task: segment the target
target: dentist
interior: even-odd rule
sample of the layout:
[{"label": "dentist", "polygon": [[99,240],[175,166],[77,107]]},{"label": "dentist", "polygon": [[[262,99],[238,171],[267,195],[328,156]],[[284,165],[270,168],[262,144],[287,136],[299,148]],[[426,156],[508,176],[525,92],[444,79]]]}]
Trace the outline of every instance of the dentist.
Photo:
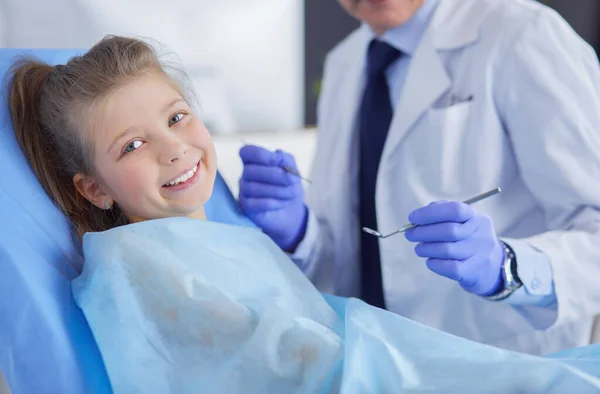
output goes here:
[{"label": "dentist", "polygon": [[[553,10],[529,0],[338,0],[349,13],[363,24],[335,47],[327,56],[318,111],[318,142],[306,204],[300,179],[281,168],[295,165],[293,157],[281,151],[273,152],[247,145],[239,152],[245,167],[240,182],[240,201],[245,213],[291,256],[322,292],[360,298],[369,303],[455,335],[495,346],[533,354],[545,354],[589,343],[594,317],[600,310],[600,72],[596,54]],[[402,227],[407,221],[419,225],[404,234],[381,240],[360,230],[364,226],[386,233]],[[458,202],[499,186],[504,192],[471,206]]]}]

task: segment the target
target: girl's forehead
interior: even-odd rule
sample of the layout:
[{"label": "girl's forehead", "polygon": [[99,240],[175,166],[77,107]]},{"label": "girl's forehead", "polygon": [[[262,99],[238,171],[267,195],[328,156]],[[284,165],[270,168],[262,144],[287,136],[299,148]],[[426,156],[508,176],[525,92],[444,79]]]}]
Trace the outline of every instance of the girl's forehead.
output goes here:
[{"label": "girl's forehead", "polygon": [[135,95],[138,101],[157,102],[167,99],[163,96],[173,94],[180,95],[178,90],[170,79],[164,75],[156,73],[149,73],[132,78],[117,89],[112,95],[116,105],[131,104],[136,104],[128,100]]},{"label": "girl's forehead", "polygon": [[169,115],[169,110],[178,103],[185,101],[180,93],[166,76],[154,73],[133,78],[104,99],[97,105],[95,128],[93,135],[94,143],[97,147],[106,151],[110,150],[112,144],[123,135],[136,130],[143,129],[145,124]]}]

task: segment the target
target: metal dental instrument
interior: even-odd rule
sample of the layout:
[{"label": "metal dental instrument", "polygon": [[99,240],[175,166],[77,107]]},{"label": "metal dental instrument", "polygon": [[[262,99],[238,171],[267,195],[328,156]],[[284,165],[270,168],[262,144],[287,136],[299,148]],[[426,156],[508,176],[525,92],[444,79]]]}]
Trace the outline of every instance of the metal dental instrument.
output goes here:
[{"label": "metal dental instrument", "polygon": [[[391,233],[384,235],[374,230],[369,228],[363,227],[362,230],[367,233],[375,236],[382,239],[404,232],[413,228],[419,226],[415,224],[407,224],[401,228]],[[472,204],[492,196],[497,194],[501,192],[501,189],[498,187],[494,189],[474,197],[463,202],[465,204]]]},{"label": "metal dental instrument", "polygon": [[286,171],[292,174],[297,176],[301,179],[309,183],[309,184],[313,184],[312,183],[309,179],[302,177],[299,172],[289,166],[283,165],[281,168]]}]

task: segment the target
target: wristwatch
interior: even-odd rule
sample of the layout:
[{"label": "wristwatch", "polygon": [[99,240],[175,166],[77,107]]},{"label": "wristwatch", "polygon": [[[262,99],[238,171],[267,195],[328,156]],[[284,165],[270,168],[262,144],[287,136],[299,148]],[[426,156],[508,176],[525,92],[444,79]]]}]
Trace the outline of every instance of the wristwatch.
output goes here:
[{"label": "wristwatch", "polygon": [[517,263],[515,254],[511,247],[503,242],[501,242],[504,248],[506,255],[506,257],[501,268],[504,285],[503,289],[494,294],[482,297],[491,301],[499,301],[507,298],[523,285],[517,273]]}]

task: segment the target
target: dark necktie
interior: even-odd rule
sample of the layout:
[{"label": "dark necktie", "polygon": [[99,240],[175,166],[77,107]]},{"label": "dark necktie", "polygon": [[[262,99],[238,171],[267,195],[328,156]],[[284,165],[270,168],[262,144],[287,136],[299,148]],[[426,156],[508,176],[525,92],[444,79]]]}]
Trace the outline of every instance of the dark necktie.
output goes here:
[{"label": "dark necktie", "polygon": [[[377,230],[377,226],[375,206],[375,189],[378,169],[383,148],[393,115],[393,110],[390,98],[385,72],[388,66],[398,59],[401,52],[387,44],[374,39],[370,44],[368,51],[366,86],[363,95],[359,115],[359,186],[360,208],[360,227],[367,227]],[[385,308],[378,238],[361,231],[361,298],[366,302],[374,306]]]}]

